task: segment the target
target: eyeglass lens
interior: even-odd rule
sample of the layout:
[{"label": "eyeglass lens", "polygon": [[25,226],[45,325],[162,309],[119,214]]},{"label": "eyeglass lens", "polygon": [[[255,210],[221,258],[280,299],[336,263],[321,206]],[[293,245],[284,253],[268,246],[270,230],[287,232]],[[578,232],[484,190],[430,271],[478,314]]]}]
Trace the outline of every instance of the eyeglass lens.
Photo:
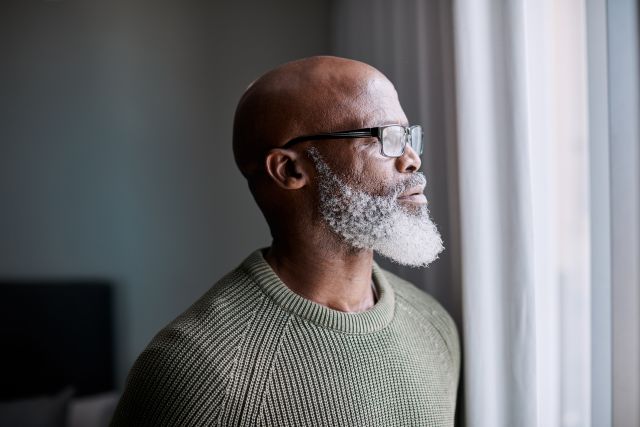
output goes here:
[{"label": "eyeglass lens", "polygon": [[387,156],[396,157],[402,154],[405,142],[405,129],[400,126],[390,126],[383,129],[382,136],[382,145],[383,153]]},{"label": "eyeglass lens", "polygon": [[382,146],[383,154],[392,157],[397,157],[402,155],[404,150],[405,141],[409,143],[414,151],[419,154],[422,154],[422,138],[423,136],[421,127],[416,125],[409,128],[409,132],[407,135],[405,128],[401,126],[390,126],[382,129]]},{"label": "eyeglass lens", "polygon": [[421,126],[417,125],[410,128],[411,136],[411,145],[414,151],[419,155],[421,155],[423,151],[423,132]]}]

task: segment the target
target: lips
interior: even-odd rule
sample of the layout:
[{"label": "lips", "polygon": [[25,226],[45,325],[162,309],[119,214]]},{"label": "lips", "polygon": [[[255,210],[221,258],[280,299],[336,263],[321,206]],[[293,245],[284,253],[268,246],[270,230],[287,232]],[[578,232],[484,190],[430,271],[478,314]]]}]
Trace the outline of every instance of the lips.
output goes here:
[{"label": "lips", "polygon": [[399,196],[398,195],[398,200],[411,202],[418,203],[426,203],[427,201],[425,196],[423,193],[424,189],[424,185],[419,185],[410,188],[404,192]]}]

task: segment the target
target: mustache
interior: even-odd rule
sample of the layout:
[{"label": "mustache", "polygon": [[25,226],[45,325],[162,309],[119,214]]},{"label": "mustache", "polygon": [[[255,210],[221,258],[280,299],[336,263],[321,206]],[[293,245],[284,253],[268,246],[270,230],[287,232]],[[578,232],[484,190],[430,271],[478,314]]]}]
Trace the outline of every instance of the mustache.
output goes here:
[{"label": "mustache", "polygon": [[424,173],[420,172],[413,172],[410,177],[394,185],[388,193],[389,195],[393,195],[396,197],[411,188],[419,185],[426,186],[427,181]]}]

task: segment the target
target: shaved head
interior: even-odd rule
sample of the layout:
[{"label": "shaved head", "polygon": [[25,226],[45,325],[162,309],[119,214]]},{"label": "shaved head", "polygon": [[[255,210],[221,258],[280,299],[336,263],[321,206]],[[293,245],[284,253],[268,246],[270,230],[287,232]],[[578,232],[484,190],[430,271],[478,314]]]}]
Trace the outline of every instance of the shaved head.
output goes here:
[{"label": "shaved head", "polygon": [[331,307],[352,307],[344,298],[358,302],[371,291],[373,251],[403,265],[426,266],[435,259],[443,247],[437,228],[430,219],[425,195],[426,177],[420,172],[422,136],[413,132],[420,129],[409,124],[392,83],[380,71],[363,62],[331,56],[315,56],[287,63],[267,72],[249,85],[239,101],[234,118],[233,135],[234,158],[268,224],[272,238],[271,246],[265,254],[265,259],[283,282],[303,296]]},{"label": "shaved head", "polygon": [[301,139],[298,145],[285,146],[292,139],[304,136],[397,124],[407,128],[408,121],[401,107],[393,84],[378,70],[362,62],[330,56],[317,56],[286,63],[266,73],[251,84],[240,99],[234,119],[233,144],[234,157],[241,172],[247,178],[250,190],[268,223],[276,246],[293,250],[311,244],[314,249],[334,253],[352,254],[375,250],[397,262],[416,266],[430,263],[443,247],[434,224],[430,221],[424,196],[420,196],[426,183],[424,176],[418,172],[421,162],[418,154],[409,146],[405,146],[404,153],[396,157],[384,155],[378,137],[338,138],[320,141]]},{"label": "shaved head", "polygon": [[265,153],[271,148],[280,147],[294,137],[307,134],[328,132],[379,125],[379,121],[389,109],[399,110],[397,115],[404,117],[399,105],[396,92],[390,81],[374,67],[358,61],[330,56],[316,56],[283,64],[260,77],[249,86],[240,100],[235,113],[233,136],[233,149],[236,162],[243,175],[249,179],[261,171]]}]

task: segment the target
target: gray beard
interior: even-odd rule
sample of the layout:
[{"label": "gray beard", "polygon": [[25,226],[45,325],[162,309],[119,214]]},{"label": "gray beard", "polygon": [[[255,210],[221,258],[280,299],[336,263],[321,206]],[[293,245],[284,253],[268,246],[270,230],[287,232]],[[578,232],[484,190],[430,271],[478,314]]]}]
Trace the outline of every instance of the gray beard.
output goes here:
[{"label": "gray beard", "polygon": [[319,213],[328,227],[354,249],[371,249],[399,264],[416,267],[425,267],[437,258],[439,253],[444,249],[442,240],[436,226],[431,219],[426,204],[411,210],[404,207],[398,202],[397,197],[409,188],[419,184],[426,185],[426,179],[422,173],[413,173],[406,181],[387,189],[382,196],[373,195],[350,186],[334,173],[324,161],[315,147],[311,147],[307,151],[315,166],[319,181]]}]

